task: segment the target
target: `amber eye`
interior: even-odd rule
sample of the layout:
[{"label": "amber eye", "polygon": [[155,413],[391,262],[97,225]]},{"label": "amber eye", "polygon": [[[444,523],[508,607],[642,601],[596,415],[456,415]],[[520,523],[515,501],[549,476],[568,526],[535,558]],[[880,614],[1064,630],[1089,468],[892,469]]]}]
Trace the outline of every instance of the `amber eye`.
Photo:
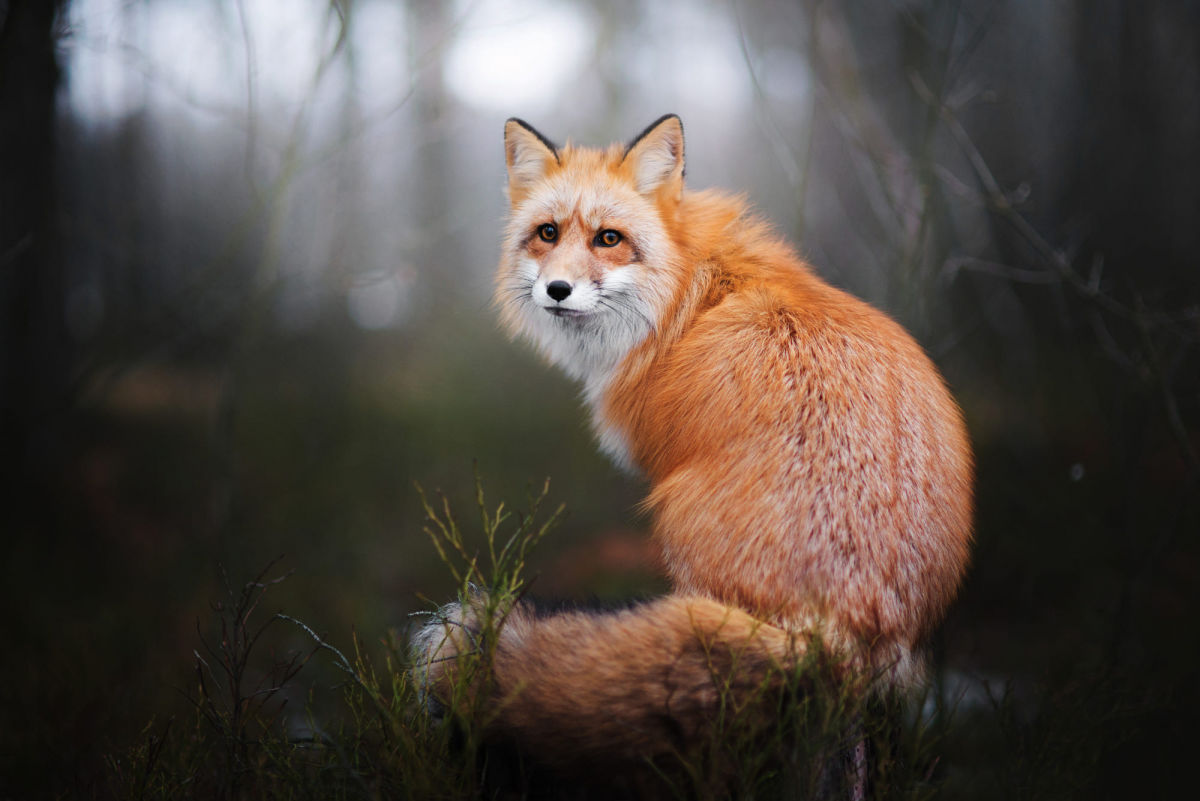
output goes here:
[{"label": "amber eye", "polygon": [[611,247],[615,246],[621,242],[622,238],[620,233],[611,229],[607,229],[598,233],[595,240],[595,245],[606,247]]},{"label": "amber eye", "polygon": [[558,233],[557,228],[553,223],[547,223],[542,225],[538,229],[538,235],[543,241],[550,242],[556,241]]}]

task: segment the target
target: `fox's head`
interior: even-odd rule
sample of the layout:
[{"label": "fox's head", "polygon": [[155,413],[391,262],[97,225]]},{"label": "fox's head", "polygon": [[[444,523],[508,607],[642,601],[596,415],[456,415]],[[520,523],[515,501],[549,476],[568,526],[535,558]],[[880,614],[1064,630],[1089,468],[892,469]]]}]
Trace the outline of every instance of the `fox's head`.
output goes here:
[{"label": "fox's head", "polygon": [[576,378],[600,381],[627,352],[654,330],[674,290],[673,250],[669,230],[683,194],[684,136],[679,117],[667,114],[626,145],[614,145],[604,150],[567,146],[559,148],[522,120],[509,119],[504,130],[510,209],[497,282],[497,297],[503,320],[510,331],[529,337],[545,356]]}]

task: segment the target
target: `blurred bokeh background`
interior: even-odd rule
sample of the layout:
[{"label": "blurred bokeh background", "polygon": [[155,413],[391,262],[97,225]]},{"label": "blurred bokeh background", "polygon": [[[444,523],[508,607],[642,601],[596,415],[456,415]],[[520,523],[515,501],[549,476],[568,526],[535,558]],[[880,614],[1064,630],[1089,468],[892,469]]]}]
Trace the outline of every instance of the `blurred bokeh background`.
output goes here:
[{"label": "blurred bokeh background", "polygon": [[353,630],[372,643],[452,587],[426,538],[415,484],[442,490],[470,521],[474,463],[490,499],[516,506],[546,477],[570,516],[535,555],[535,594],[616,599],[662,592],[635,506],[645,488],[596,454],[573,386],[499,333],[489,293],[504,205],[503,120],[520,115],[553,139],[598,144],[627,139],[666,111],[684,119],[690,185],[744,193],[828,280],[882,307],[912,330],[943,370],[967,415],[979,462],[977,544],[971,576],[935,647],[939,691],[964,722],[938,769],[947,793],[975,797],[1152,797],[1179,777],[1198,704],[1193,675],[1200,646],[1200,40],[1200,6],[1186,0],[898,0],[850,4],[807,0],[525,0],[0,0],[0,528],[5,616],[0,681],[0,797],[105,793],[103,755],[125,748],[150,721],[173,714],[211,602],[282,554],[277,572],[296,571],[266,599],[344,645]]}]

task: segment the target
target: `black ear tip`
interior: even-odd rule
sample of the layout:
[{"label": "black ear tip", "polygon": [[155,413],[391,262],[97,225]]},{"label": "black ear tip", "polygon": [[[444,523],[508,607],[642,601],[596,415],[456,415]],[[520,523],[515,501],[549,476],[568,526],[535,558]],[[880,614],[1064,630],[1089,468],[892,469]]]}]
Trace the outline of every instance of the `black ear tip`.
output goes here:
[{"label": "black ear tip", "polygon": [[682,120],[678,114],[674,113],[668,113],[663,115],[647,127],[647,131],[651,130],[671,120],[674,120],[682,130],[683,127]]},{"label": "black ear tip", "polygon": [[515,124],[534,136],[542,145],[549,149],[557,162],[559,159],[559,151],[558,146],[531,125],[520,118],[514,117],[509,117],[505,124],[505,133],[507,138],[510,131],[510,125]]},{"label": "black ear tip", "polygon": [[511,117],[506,120],[504,127],[505,135],[508,136],[513,132],[515,126],[535,135],[540,139],[544,139],[540,133],[531,125],[522,119],[515,117]]},{"label": "black ear tip", "polygon": [[649,125],[627,144],[625,150],[626,155],[646,136],[666,122],[673,119],[679,127],[681,136],[683,132],[682,121],[678,114],[672,113],[668,113],[663,115]]}]

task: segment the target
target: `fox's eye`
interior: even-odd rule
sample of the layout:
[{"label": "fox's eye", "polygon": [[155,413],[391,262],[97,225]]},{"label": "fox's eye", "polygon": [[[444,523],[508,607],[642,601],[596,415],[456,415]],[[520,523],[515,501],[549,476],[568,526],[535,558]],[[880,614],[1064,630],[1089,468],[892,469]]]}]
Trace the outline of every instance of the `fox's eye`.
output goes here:
[{"label": "fox's eye", "polygon": [[552,223],[547,223],[542,225],[538,229],[538,235],[543,241],[550,242],[556,241],[558,232],[556,226]]},{"label": "fox's eye", "polygon": [[611,229],[607,229],[598,233],[595,240],[595,245],[606,247],[611,247],[615,246],[621,242],[622,238],[620,233]]}]

